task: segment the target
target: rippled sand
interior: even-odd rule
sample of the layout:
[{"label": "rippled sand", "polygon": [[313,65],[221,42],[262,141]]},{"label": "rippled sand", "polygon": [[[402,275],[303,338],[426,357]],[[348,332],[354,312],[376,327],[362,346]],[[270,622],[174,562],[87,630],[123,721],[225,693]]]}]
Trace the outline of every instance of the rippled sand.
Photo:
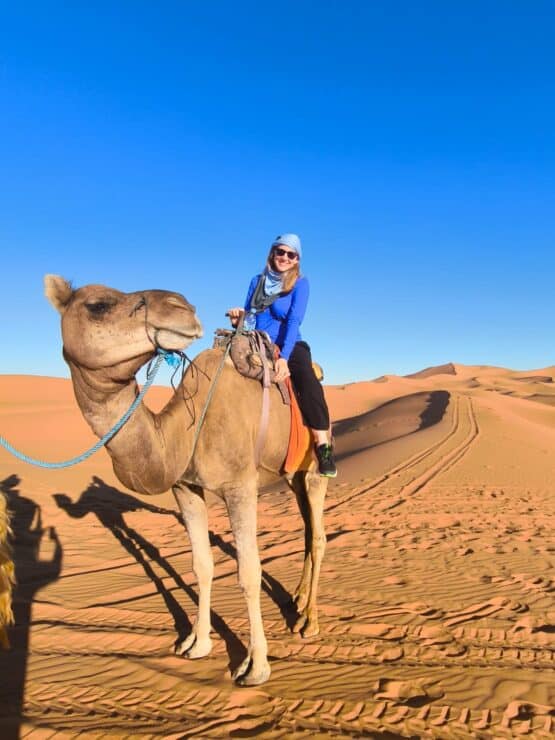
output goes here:
[{"label": "rippled sand", "polygon": [[[127,490],[115,479],[104,451],[74,469],[51,472],[29,467],[0,450],[0,484],[12,514],[17,585],[14,601],[16,625],[10,632],[11,650],[0,653],[0,737],[122,736],[216,738],[260,736],[267,738],[370,737],[464,738],[553,737],[555,730],[555,603],[553,522],[555,471],[555,367],[525,372],[450,364],[405,377],[386,376],[375,381],[326,388],[335,426],[340,475],[330,486],[326,508],[327,548],[320,586],[321,634],[307,641],[289,631],[296,615],[289,599],[300,575],[304,547],[302,525],[294,498],[284,487],[261,493],[259,505],[259,544],[263,568],[262,605],[272,668],[271,681],[255,689],[234,688],[229,673],[243,657],[248,634],[245,605],[237,584],[233,541],[222,503],[213,500],[210,511],[211,538],[216,566],[212,616],[214,651],[209,657],[194,662],[172,655],[173,644],[194,614],[196,597],[188,540],[171,494],[144,498]],[[78,453],[95,440],[75,405],[69,380],[0,376],[0,433],[29,454],[55,461]],[[168,389],[152,388],[147,402],[158,410],[168,397]]]}]

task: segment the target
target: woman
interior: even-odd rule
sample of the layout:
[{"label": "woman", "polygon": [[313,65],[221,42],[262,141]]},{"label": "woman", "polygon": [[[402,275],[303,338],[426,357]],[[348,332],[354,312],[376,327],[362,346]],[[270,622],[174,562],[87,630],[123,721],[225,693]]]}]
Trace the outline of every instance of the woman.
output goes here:
[{"label": "woman", "polygon": [[314,373],[309,345],[302,340],[299,329],[305,314],[309,293],[308,279],[300,274],[301,244],[298,235],[287,233],[276,238],[272,244],[264,271],[253,278],[250,283],[244,309],[234,307],[228,311],[232,325],[236,326],[241,316],[245,312],[244,325],[246,329],[255,329],[267,332],[280,351],[280,356],[276,363],[276,380],[281,381],[290,375],[304,420],[311,431],[314,439],[320,474],[327,477],[335,477],[337,472],[330,439],[330,424],[329,413],[322,388]]}]

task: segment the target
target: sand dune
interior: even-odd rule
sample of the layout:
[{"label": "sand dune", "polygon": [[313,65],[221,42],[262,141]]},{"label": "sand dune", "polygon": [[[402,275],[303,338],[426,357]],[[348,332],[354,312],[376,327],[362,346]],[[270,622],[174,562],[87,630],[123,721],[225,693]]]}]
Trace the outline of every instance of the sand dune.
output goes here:
[{"label": "sand dune", "polygon": [[438,366],[434,366],[427,368],[415,373],[404,376],[410,378],[425,378],[436,375],[441,374],[445,374],[456,375],[456,369],[452,362]]},{"label": "sand dune", "polygon": [[[217,738],[259,736],[267,738],[368,737],[456,738],[553,737],[555,730],[555,632],[553,506],[555,431],[555,367],[521,371],[450,363],[404,377],[389,375],[372,381],[325,388],[335,424],[340,475],[330,486],[326,508],[327,549],[320,588],[321,635],[306,641],[288,631],[295,615],[289,599],[300,574],[303,546],[301,521],[292,495],[283,487],[261,494],[259,508],[259,543],[263,567],[262,602],[272,668],[271,681],[256,689],[235,689],[228,675],[243,657],[248,631],[245,606],[236,582],[233,540],[223,506],[214,501],[209,517],[216,568],[213,599],[214,653],[208,658],[192,662],[172,655],[172,644],[190,623],[196,596],[189,544],[170,494],[145,498],[124,489],[113,474],[104,450],[75,468],[50,472],[27,466],[0,449],[0,484],[12,513],[17,585],[14,601],[16,625],[10,632],[12,650],[0,654],[0,737],[124,736]],[[0,375],[0,433],[29,454],[53,461],[76,455],[95,441],[75,405],[69,380]],[[146,399],[158,411],[172,390],[153,387]]]}]

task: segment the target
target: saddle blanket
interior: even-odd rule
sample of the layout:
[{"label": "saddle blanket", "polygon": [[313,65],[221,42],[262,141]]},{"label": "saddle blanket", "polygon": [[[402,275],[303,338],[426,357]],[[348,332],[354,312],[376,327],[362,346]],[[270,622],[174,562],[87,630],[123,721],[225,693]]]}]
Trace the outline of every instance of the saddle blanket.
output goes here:
[{"label": "saddle blanket", "polygon": [[287,378],[285,382],[288,388],[290,399],[291,419],[289,443],[286,459],[283,468],[286,473],[291,474],[307,467],[312,455],[311,433],[304,423],[295,393],[293,389],[291,379]]}]

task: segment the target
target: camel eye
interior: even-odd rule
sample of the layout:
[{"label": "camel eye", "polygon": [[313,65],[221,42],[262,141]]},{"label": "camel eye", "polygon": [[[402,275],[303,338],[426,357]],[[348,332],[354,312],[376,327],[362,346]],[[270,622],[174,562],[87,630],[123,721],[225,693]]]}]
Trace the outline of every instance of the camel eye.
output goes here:
[{"label": "camel eye", "polygon": [[90,303],[86,303],[85,305],[89,313],[94,317],[98,318],[105,314],[111,309],[113,304],[106,301],[97,301]]}]

